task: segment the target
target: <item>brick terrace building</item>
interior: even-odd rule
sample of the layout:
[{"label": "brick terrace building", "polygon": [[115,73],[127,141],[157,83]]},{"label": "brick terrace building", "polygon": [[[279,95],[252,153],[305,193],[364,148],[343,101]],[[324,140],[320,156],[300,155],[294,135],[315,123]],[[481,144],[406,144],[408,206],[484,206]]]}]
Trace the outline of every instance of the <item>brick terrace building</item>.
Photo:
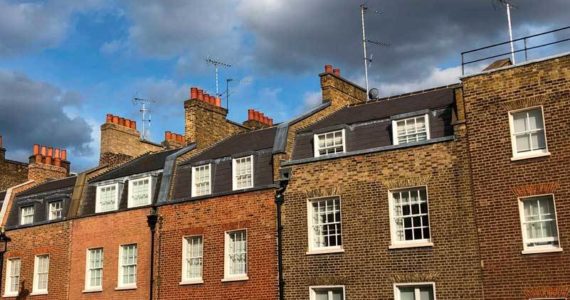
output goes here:
[{"label": "brick terrace building", "polygon": [[420,294],[425,299],[460,299],[481,299],[482,294],[476,232],[470,191],[467,147],[460,109],[461,99],[458,85],[390,98],[345,108],[317,123],[297,132],[292,160],[283,164],[291,168],[292,177],[287,188],[283,206],[285,299],[414,299]]},{"label": "brick terrace building", "polygon": [[27,180],[28,171],[26,163],[5,159],[6,150],[3,146],[3,140],[0,134],[0,174],[3,174],[0,177],[0,191],[6,190],[8,188],[24,182]]},{"label": "brick terrace building", "polygon": [[570,264],[570,189],[569,185],[570,179],[570,139],[568,135],[570,128],[570,54],[490,71],[462,78],[466,111],[476,215],[479,232],[485,299],[565,299],[569,297],[570,270],[566,266]]}]

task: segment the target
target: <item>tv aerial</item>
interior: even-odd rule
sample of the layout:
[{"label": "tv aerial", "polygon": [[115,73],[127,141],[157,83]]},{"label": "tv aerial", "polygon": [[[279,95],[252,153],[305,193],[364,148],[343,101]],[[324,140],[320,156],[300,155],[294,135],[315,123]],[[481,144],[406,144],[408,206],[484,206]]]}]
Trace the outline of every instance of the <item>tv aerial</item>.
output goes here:
[{"label": "tv aerial", "polygon": [[513,5],[512,0],[493,0],[497,3],[506,7],[507,15],[508,26],[508,30],[510,41],[511,54],[512,64],[516,64],[515,59],[512,28],[511,15],[511,8],[517,8]]},{"label": "tv aerial", "polygon": [[219,75],[218,75],[220,66],[221,67],[229,68],[232,66],[219,60],[211,58],[209,55],[205,60],[207,64],[214,66],[215,70],[215,82],[216,92],[216,96],[219,97],[222,95],[219,91]]},{"label": "tv aerial", "polygon": [[150,135],[151,117],[151,110],[150,105],[157,102],[155,100],[145,99],[139,98],[135,96],[132,100],[133,104],[140,106],[141,120],[142,129],[141,132],[141,140],[148,140]]},{"label": "tv aerial", "polygon": [[[362,38],[363,51],[364,53],[363,59],[364,63],[365,81],[365,85],[367,98],[367,102],[370,98],[370,93],[368,75],[368,69],[372,63],[373,55],[368,58],[367,49],[367,44],[373,44],[379,46],[388,47],[391,45],[388,43],[367,39],[366,35],[365,20],[365,15],[368,10],[366,3],[360,4],[361,16]],[[381,14],[380,11],[375,10],[374,13]]]}]

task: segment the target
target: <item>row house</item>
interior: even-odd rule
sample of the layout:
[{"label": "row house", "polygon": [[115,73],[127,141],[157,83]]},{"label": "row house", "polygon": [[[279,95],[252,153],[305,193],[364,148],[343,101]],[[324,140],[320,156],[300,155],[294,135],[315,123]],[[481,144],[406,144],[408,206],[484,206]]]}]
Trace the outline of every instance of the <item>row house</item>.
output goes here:
[{"label": "row house", "polygon": [[457,106],[462,104],[460,86],[456,85],[376,100],[347,107],[310,126],[297,131],[292,159],[283,164],[291,174],[282,205],[284,298],[320,300],[353,299],[482,299],[476,225],[473,216],[472,198],[469,187],[469,167],[466,138],[461,110]]}]

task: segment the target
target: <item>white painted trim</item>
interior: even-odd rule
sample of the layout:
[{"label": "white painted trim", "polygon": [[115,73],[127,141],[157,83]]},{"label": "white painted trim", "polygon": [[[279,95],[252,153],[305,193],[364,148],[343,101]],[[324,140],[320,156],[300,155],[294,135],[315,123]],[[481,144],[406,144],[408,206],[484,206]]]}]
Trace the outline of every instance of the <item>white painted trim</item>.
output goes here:
[{"label": "white painted trim", "polygon": [[398,145],[400,144],[398,139],[397,126],[397,122],[404,121],[411,119],[415,119],[421,116],[423,116],[425,121],[426,131],[426,140],[430,140],[431,138],[430,128],[429,113],[425,113],[427,114],[421,114],[416,116],[405,118],[394,120],[392,120],[392,129],[393,145]]},{"label": "white painted trim", "polygon": [[[522,254],[534,254],[543,253],[560,252],[563,250],[561,245],[559,228],[558,223],[558,215],[556,205],[555,195],[551,193],[547,194],[543,194],[520,197],[517,198],[519,210],[521,233],[523,248]],[[558,247],[552,246],[547,246],[527,247],[527,242],[526,231],[523,224],[524,220],[524,201],[533,198],[544,197],[548,197],[546,196],[552,197],[552,202],[554,210],[556,231],[557,233],[556,240],[558,243]]]},{"label": "white painted trim", "polygon": [[[203,257],[204,251],[203,253],[204,243],[204,236],[200,234],[194,235],[187,235],[182,237],[182,269],[181,280],[180,285],[191,284],[196,284],[203,283],[203,261],[204,261]],[[188,243],[187,238],[193,238],[196,237],[201,237],[202,255],[202,271],[201,269],[202,276],[198,278],[185,278],[185,275],[188,271],[186,261],[187,257]]]},{"label": "white painted trim", "polygon": [[[426,185],[421,185],[417,186],[398,188],[388,190],[388,198],[389,216],[391,243],[388,249],[414,248],[415,247],[433,247],[433,231],[431,226],[430,205],[430,200],[428,186]],[[394,203],[393,194],[394,192],[410,190],[415,189],[419,190],[424,188],[426,193],[428,224],[429,228],[430,238],[422,240],[402,241],[396,241],[396,228],[394,212],[393,213]]]},{"label": "white painted trim", "polygon": [[[342,289],[343,299],[346,300],[346,292],[345,285],[323,285],[319,286],[310,286],[309,289],[310,300],[315,300],[316,298],[315,288],[316,289],[322,289],[327,290],[338,289]],[[329,293],[329,297],[330,299],[330,295]]]},{"label": "white painted trim", "polygon": [[[340,253],[345,251],[343,247],[344,242],[343,231],[342,200],[340,196],[326,196],[328,197],[308,198],[306,206],[307,208],[307,226],[308,250],[306,253],[307,255],[320,254]],[[340,246],[318,247],[314,247],[312,242],[314,237],[314,234],[312,230],[313,225],[312,214],[312,202],[325,201],[334,198],[338,198],[339,202],[340,217],[341,235],[341,240],[342,242]]]},{"label": "white painted trim", "polygon": [[14,260],[18,260],[20,265],[19,269],[19,273],[18,275],[21,280],[21,278],[22,270],[21,272],[22,267],[21,258],[19,257],[13,257],[6,260],[7,261],[6,266],[6,270],[5,275],[6,273],[4,293],[3,297],[14,297],[18,296],[20,285],[20,281],[18,284],[18,291],[12,292],[14,291],[10,291],[11,284],[11,280],[10,279],[12,274],[11,273],[11,266]]},{"label": "white painted trim", "polygon": [[[126,290],[135,289],[137,288],[138,276],[138,270],[139,272],[138,263],[138,244],[136,243],[130,243],[126,244],[123,244],[119,246],[118,264],[118,273],[117,271],[118,277],[117,286],[114,290]],[[134,245],[136,249],[136,261],[135,283],[133,284],[125,284],[122,282],[123,268],[122,261],[123,247],[130,246]]]},{"label": "white painted trim", "polygon": [[[255,184],[255,172],[254,168],[255,164],[254,163],[254,159],[253,155],[248,155],[250,156],[246,156],[232,159],[232,186],[233,190],[241,190],[251,188],[253,188]],[[242,159],[250,157],[251,171],[251,184],[250,186],[238,188],[237,186],[236,173],[236,168],[237,164],[236,161]]]},{"label": "white painted trim", "polygon": [[[432,286],[433,294],[433,300],[437,300],[436,291],[436,287],[435,282],[414,282],[412,283],[394,283],[393,287],[394,291],[394,299],[397,300],[401,300],[401,297],[399,287],[416,287],[427,286],[431,285]],[[419,294],[417,290],[415,291],[416,295],[415,299],[420,299],[418,294]]]},{"label": "white painted trim", "polygon": [[[32,287],[32,291],[31,295],[39,295],[48,294],[49,284],[49,268],[50,258],[49,254],[36,254],[34,258],[33,280]],[[47,257],[48,268],[47,273],[48,278],[46,283],[48,287],[45,288],[47,289],[40,289],[38,288],[39,280],[38,278],[39,274],[38,266],[39,258],[41,257]]]},{"label": "white painted trim", "polygon": [[[96,201],[95,212],[98,213],[118,210],[118,208],[120,200],[120,183],[116,182],[118,183],[114,183],[106,185],[97,186],[96,193]],[[115,202],[115,206],[113,210],[101,211],[100,197],[101,189],[111,186],[115,186],[116,197]]]},{"label": "white painted trim", "polygon": [[[205,164],[197,166],[193,166],[191,172],[192,172],[191,181],[191,197],[195,197],[209,195],[212,193],[212,175],[211,177],[212,164],[208,163],[210,164]],[[198,195],[196,189],[196,169],[199,168],[204,167],[207,166],[208,168],[208,175],[209,181],[208,192],[203,194]]]},{"label": "white painted trim", "polygon": [[321,156],[319,150],[320,150],[319,145],[320,136],[321,136],[332,133],[334,137],[334,133],[341,132],[342,138],[342,149],[343,147],[342,153],[346,153],[346,138],[345,129],[341,129],[339,130],[335,130],[323,133],[314,134],[313,138],[314,144],[314,157],[319,157]]},{"label": "white painted trim", "polygon": [[[249,237],[248,228],[242,228],[233,230],[225,231],[224,236],[224,278],[220,281],[224,282],[235,281],[249,280],[248,274],[249,260],[249,248],[248,243]],[[245,268],[246,274],[239,274],[229,275],[229,235],[234,232],[238,232],[240,231],[245,231],[246,241],[246,259]]]},{"label": "white painted trim", "polygon": [[[54,201],[48,201],[47,203],[48,207],[47,212],[47,217],[48,221],[58,220],[63,218],[64,202],[64,200],[56,200]],[[51,218],[52,214],[52,205],[56,204],[54,203],[61,203],[61,217],[57,218]]]},{"label": "white painted trim", "polygon": [[[537,105],[514,110],[508,111],[509,124],[510,136],[512,150],[512,154],[511,161],[514,161],[539,157],[547,156],[551,155],[548,150],[548,146],[546,126],[546,121],[544,117],[544,109],[542,105]],[[540,149],[518,154],[516,147],[516,141],[514,138],[514,128],[513,113],[516,113],[533,110],[535,109],[540,109],[542,118],[543,125],[543,129],[545,145],[545,149]]]},{"label": "white painted trim", "polygon": [[8,209],[8,207],[10,204],[14,190],[32,183],[35,181],[31,180],[30,180],[26,182],[7,189],[6,192],[2,206],[0,212],[0,225],[4,226],[6,222],[5,222],[4,218]]},{"label": "white painted trim", "polygon": [[[86,258],[84,282],[84,288],[83,293],[90,292],[96,292],[101,291],[103,290],[104,270],[104,252],[105,252],[103,247],[98,247],[94,248],[90,248],[86,249]],[[99,248],[102,252],[101,253],[101,262],[103,266],[101,271],[101,286],[90,286],[90,278],[91,280],[89,263],[91,259],[91,251],[94,250],[99,250]]]},{"label": "white painted trim", "polygon": [[[150,175],[148,176],[129,180],[128,187],[128,208],[144,206],[149,205],[152,203],[153,194],[155,183],[155,177]],[[148,202],[144,204],[134,205],[132,197],[133,186],[135,182],[143,181],[146,180],[147,178],[149,182],[148,187],[148,193],[149,197]]]}]

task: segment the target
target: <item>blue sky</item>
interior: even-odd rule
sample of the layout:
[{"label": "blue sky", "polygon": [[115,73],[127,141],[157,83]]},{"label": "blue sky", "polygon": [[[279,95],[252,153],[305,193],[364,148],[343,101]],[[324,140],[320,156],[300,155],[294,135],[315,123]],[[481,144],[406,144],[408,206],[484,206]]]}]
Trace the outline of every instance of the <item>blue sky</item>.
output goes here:
[{"label": "blue sky", "polygon": [[[215,93],[214,72],[203,60],[210,55],[233,65],[230,69],[221,69],[221,87],[225,89],[225,78],[232,78],[229,119],[243,122],[248,108],[260,109],[279,123],[320,102],[318,75],[326,62],[342,68],[342,75],[362,85],[359,6],[356,2],[336,0],[332,1],[226,0],[205,1],[98,0],[76,1],[66,0],[26,1],[0,0],[0,102],[0,133],[4,138],[8,158],[25,161],[35,143],[68,148],[73,169],[77,171],[96,165],[99,153],[99,127],[108,112],[139,121],[138,107],[131,102],[133,96],[154,99],[151,132],[153,141],[161,142],[165,130],[183,133],[183,101],[188,98],[190,86],[198,86]],[[460,52],[474,47],[507,40],[505,10],[491,1],[419,1],[371,1],[367,5],[383,11],[381,15],[367,14],[369,38],[390,42],[391,48],[371,48],[375,58],[371,68],[371,82],[385,95],[432,87],[458,81]],[[513,15],[516,37],[565,25],[570,0],[551,0],[547,5],[529,1],[519,1]]]}]

